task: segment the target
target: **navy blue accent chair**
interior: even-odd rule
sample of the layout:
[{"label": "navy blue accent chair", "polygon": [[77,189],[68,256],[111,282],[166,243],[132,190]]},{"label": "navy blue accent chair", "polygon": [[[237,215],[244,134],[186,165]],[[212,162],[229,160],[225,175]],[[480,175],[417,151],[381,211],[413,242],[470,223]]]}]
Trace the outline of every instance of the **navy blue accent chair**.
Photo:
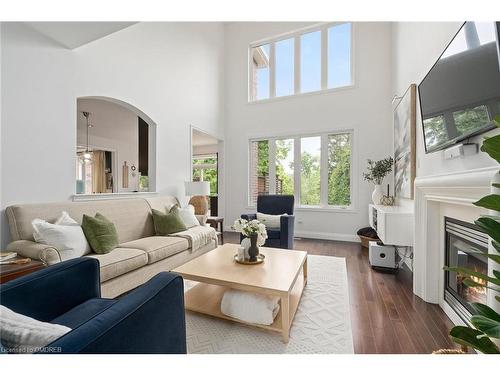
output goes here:
[{"label": "navy blue accent chair", "polygon": [[[268,237],[264,246],[271,247],[289,249],[293,249],[294,245],[294,195],[261,195],[257,197],[257,212],[266,214],[279,215],[288,214],[280,217],[280,229],[267,229]],[[240,217],[247,220],[256,219],[256,214],[244,214]],[[242,240],[244,236],[240,236],[240,240]]]},{"label": "navy blue accent chair", "polygon": [[0,285],[0,303],[16,312],[42,321],[60,324],[70,327],[71,331],[42,349],[39,353],[83,353],[106,354],[135,353],[146,354],[153,353],[186,354],[186,337],[183,280],[179,275],[166,272],[159,273],[146,283],[118,299],[101,299],[99,265],[98,260],[86,257],[66,261]]}]

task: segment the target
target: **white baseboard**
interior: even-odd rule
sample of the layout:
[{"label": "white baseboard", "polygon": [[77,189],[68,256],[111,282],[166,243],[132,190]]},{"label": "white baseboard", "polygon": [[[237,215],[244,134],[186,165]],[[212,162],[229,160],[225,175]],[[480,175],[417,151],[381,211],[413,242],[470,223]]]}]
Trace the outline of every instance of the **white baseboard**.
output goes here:
[{"label": "white baseboard", "polygon": [[[337,233],[314,232],[312,231],[295,231],[295,238],[321,239],[326,240],[344,241],[349,242],[355,242],[359,243],[360,241],[359,237],[356,235]],[[235,232],[231,227],[225,226],[224,230],[228,232]]]},{"label": "white baseboard", "polygon": [[348,234],[323,232],[303,231],[295,231],[295,237],[302,238],[318,239],[329,240],[341,241],[354,242],[360,242],[359,236]]}]

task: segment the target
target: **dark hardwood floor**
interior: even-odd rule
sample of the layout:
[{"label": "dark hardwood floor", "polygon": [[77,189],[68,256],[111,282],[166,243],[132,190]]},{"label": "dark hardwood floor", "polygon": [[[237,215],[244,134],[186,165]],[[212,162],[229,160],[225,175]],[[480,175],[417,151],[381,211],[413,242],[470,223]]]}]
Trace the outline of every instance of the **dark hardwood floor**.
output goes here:
[{"label": "dark hardwood floor", "polygon": [[[295,240],[295,250],[305,250],[314,255],[346,257],[354,348],[356,353],[430,353],[434,350],[442,348],[456,348],[448,336],[448,331],[454,326],[438,305],[427,303],[412,293],[412,273],[406,269],[401,270],[396,274],[381,273],[371,269],[368,262],[368,251],[356,243],[307,239]],[[239,243],[239,236],[235,233],[228,232],[224,234],[224,242]]]}]

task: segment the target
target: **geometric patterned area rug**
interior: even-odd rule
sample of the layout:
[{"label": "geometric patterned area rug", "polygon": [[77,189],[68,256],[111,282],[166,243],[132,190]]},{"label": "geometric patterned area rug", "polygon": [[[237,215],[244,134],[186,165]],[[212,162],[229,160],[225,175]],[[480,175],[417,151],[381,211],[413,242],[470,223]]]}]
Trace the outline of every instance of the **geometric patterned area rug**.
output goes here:
[{"label": "geometric patterned area rug", "polygon": [[[289,343],[285,345],[281,340],[281,334],[250,327],[238,323],[215,318],[191,312],[186,312],[187,338],[188,353],[199,354],[229,354],[233,353],[246,354],[314,354],[318,353],[349,354],[354,353],[350,318],[347,274],[345,258],[308,255],[308,282],[304,291],[291,328]],[[186,289],[193,286],[194,282],[186,281]]]}]

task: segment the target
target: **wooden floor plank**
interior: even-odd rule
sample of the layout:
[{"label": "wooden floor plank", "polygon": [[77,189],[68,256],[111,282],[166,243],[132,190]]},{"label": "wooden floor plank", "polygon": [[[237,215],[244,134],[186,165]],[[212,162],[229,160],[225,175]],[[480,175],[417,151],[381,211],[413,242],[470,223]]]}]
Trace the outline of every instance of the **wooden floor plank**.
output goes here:
[{"label": "wooden floor plank", "polygon": [[[412,293],[412,273],[405,268],[396,274],[380,273],[370,268],[368,261],[368,252],[356,243],[309,239],[295,240],[295,250],[307,250],[309,254],[318,255],[344,257],[346,261],[349,287],[350,306],[354,348],[356,353],[430,353],[434,350],[441,348],[456,348],[447,334],[453,324],[439,306],[426,303]],[[234,233],[226,232],[224,236],[225,242],[239,243],[239,236]]]}]

